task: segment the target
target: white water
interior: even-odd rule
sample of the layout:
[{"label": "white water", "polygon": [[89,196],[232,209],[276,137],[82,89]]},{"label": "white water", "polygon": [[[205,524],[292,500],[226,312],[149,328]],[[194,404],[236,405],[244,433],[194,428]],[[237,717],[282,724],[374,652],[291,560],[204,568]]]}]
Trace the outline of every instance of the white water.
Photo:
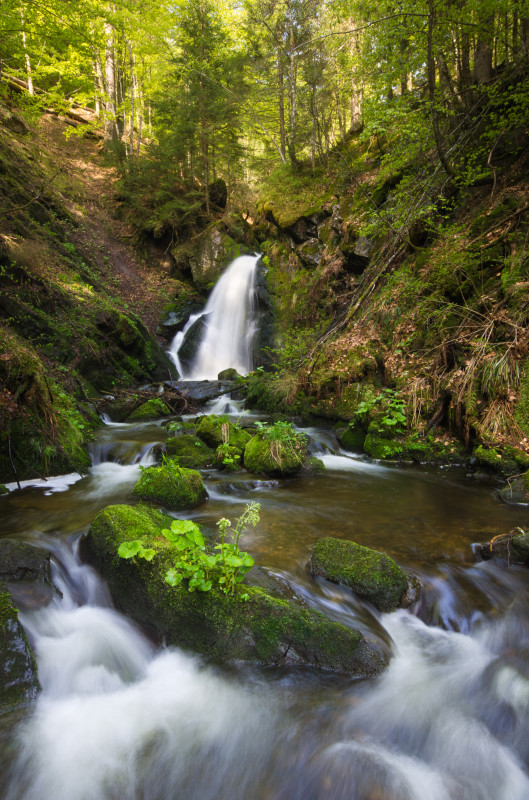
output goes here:
[{"label": "white water", "polygon": [[[194,380],[210,379],[215,380],[220,371],[230,368],[236,369],[239,374],[247,374],[253,368],[252,359],[252,343],[256,331],[254,318],[255,302],[255,278],[259,256],[244,255],[234,260],[220,278],[211,294],[205,307],[201,313],[191,316],[183,331],[178,333],[172,343],[169,352],[182,378]],[[178,353],[188,329],[201,317],[207,315],[206,331],[193,364],[187,371],[180,362]]]},{"label": "white water", "polygon": [[[430,598],[448,628],[452,619],[463,630],[454,578],[464,573],[464,584],[478,586],[498,610],[467,626],[465,634],[428,625],[407,610],[379,617],[394,652],[390,666],[378,680],[365,681],[334,679],[303,670],[288,671],[245,666],[230,673],[204,666],[200,659],[175,649],[157,648],[111,606],[105,586],[93,570],[81,564],[73,551],[56,539],[54,583],[61,592],[48,607],[21,615],[36,649],[43,691],[16,732],[10,775],[0,776],[2,800],[283,800],[529,800],[529,746],[529,600],[526,572],[489,563],[457,568],[450,564],[430,583]],[[319,607],[337,621],[367,630],[376,613],[366,609],[366,624],[357,616],[361,603],[342,587],[326,584],[320,596],[308,579],[299,585],[286,569],[283,580],[306,604]],[[68,489],[80,504],[103,492],[109,503],[137,478],[138,465],[102,462],[93,468],[89,477]],[[284,504],[283,522],[294,513],[303,527],[309,508]],[[338,475],[353,458],[325,456]],[[378,482],[377,473],[389,478],[397,471],[378,466],[365,476]],[[136,443],[144,464],[150,459],[140,440]],[[332,439],[322,434],[319,447],[332,446]],[[286,497],[287,489],[272,488],[277,498]],[[263,523],[271,511],[264,503]],[[363,471],[364,461],[352,466]],[[223,502],[246,502],[228,497]]]}]

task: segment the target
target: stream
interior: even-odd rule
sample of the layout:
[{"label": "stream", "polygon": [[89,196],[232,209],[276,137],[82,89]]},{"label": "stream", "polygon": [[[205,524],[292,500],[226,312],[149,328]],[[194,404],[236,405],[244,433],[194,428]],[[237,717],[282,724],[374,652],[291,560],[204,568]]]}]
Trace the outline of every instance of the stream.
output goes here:
[{"label": "stream", "polygon": [[[377,679],[354,679],[310,669],[285,669],[235,664],[220,668],[175,648],[157,647],[114,608],[101,578],[78,558],[79,540],[100,508],[112,503],[133,502],[130,493],[142,465],[152,463],[152,447],[168,435],[160,422],[104,425],[91,446],[93,467],[86,477],[74,475],[32,482],[0,499],[0,535],[35,543],[52,550],[54,582],[61,592],[49,605],[25,609],[20,615],[37,655],[42,692],[28,709],[0,720],[0,796],[8,800],[318,800],[521,800],[529,799],[529,571],[499,562],[474,563],[471,545],[527,522],[527,510],[501,504],[494,483],[467,476],[464,468],[402,467],[381,465],[340,450],[331,430],[307,429],[312,451],[326,463],[326,475],[275,481],[244,473],[228,474],[209,470],[204,475],[210,499],[186,516],[211,527],[221,516],[237,517],[251,499],[261,503],[261,522],[245,536],[243,545],[262,566],[269,567],[302,602],[362,631],[392,651],[390,667]],[[307,565],[313,543],[323,535],[341,536],[387,552],[424,582],[422,598],[413,608],[384,615],[355,598],[347,589],[311,578]]]}]

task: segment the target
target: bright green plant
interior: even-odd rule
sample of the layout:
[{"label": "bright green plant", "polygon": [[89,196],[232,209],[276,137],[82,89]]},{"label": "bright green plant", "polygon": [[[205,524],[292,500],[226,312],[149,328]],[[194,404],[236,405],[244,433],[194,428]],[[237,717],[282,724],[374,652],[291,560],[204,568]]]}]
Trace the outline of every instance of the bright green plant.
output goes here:
[{"label": "bright green plant", "polygon": [[[233,595],[237,586],[254,563],[254,558],[239,548],[239,539],[248,525],[256,526],[259,520],[260,504],[250,502],[235,523],[230,542],[225,540],[232,525],[230,520],[223,518],[217,523],[221,533],[221,542],[215,546],[216,553],[208,552],[199,525],[189,520],[174,519],[169,529],[163,529],[162,534],[170,543],[176,553],[173,567],[166,572],[165,579],[170,586],[177,587],[184,581],[188,582],[188,592],[200,591],[206,592],[211,590],[214,577],[223,594]],[[157,552],[153,549],[145,547],[139,539],[122,543],[118,549],[118,554],[121,558],[130,559],[142,558],[150,562]],[[239,599],[248,600],[248,593],[243,593]]]},{"label": "bright green plant", "polygon": [[[232,543],[226,542],[226,535],[231,526],[231,521],[225,518],[220,519],[217,524],[221,533],[221,543],[215,547],[219,552],[222,575],[219,579],[219,583],[225,594],[234,594],[236,585],[242,581],[245,575],[254,564],[254,560],[250,555],[239,548],[239,541],[242,534],[248,525],[256,526],[259,521],[260,504],[253,502],[246,506],[245,511],[236,521],[235,527],[232,532]],[[249,599],[246,593],[240,597],[244,600]]]},{"label": "bright green plant", "polygon": [[155,554],[155,550],[151,548],[145,548],[140,540],[133,540],[131,541],[126,541],[121,544],[118,549],[118,555],[122,558],[127,559],[142,558],[148,561],[152,560]]},{"label": "bright green plant", "polygon": [[216,557],[206,553],[204,540],[198,525],[189,520],[173,520],[170,529],[163,529],[162,533],[178,552],[173,568],[167,571],[165,579],[168,584],[174,587],[179,586],[183,579],[188,579],[188,588],[191,593],[197,590],[207,592],[212,588],[212,582],[209,577],[209,572],[216,566]]}]

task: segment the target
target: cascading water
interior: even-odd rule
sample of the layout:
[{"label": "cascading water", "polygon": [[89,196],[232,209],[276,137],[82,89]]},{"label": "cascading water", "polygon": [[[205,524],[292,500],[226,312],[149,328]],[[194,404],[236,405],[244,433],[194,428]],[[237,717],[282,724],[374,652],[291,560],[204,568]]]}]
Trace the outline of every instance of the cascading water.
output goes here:
[{"label": "cascading water", "polygon": [[[54,583],[59,592],[46,607],[26,609],[21,616],[37,654],[42,693],[19,719],[0,718],[0,797],[4,800],[325,800],[529,800],[529,574],[526,568],[491,562],[466,564],[457,548],[475,540],[471,530],[506,529],[522,524],[527,512],[499,504],[485,486],[443,480],[438,471],[386,468],[337,453],[333,432],[311,430],[312,448],[326,459],[330,474],[287,483],[278,492],[276,482],[240,482],[229,502],[244,504],[250,496],[263,504],[261,523],[245,541],[258,562],[279,571],[289,592],[341,623],[369,631],[383,629],[393,655],[389,668],[378,679],[360,680],[308,670],[262,668],[257,665],[213,667],[175,648],[156,647],[111,606],[103,582],[56,533],[75,540],[103,504],[127,501],[139,460],[148,464],[147,446],[164,438],[165,430],[140,424],[99,430],[92,456],[100,461],[89,475],[54,492],[36,486],[0,499],[0,534],[13,536],[16,503],[21,532],[49,531],[39,537],[55,556]],[[419,574],[424,584],[423,599],[416,608],[380,616],[343,587],[315,582],[305,568],[311,546],[324,532],[390,551]],[[206,506],[190,515],[209,528],[227,511],[226,502],[212,492]],[[208,474],[208,488],[233,477]]]},{"label": "cascading water", "polygon": [[[185,379],[198,380],[206,379],[215,380],[220,371],[230,368],[236,369],[239,374],[247,374],[253,368],[252,345],[256,331],[255,308],[255,282],[259,255],[245,255],[235,259],[219,279],[203,311],[191,316],[183,331],[177,334],[172,343],[169,354],[175,363],[181,377]],[[179,355],[180,349],[190,328],[202,318],[204,325],[201,342],[192,363],[186,365]]]}]

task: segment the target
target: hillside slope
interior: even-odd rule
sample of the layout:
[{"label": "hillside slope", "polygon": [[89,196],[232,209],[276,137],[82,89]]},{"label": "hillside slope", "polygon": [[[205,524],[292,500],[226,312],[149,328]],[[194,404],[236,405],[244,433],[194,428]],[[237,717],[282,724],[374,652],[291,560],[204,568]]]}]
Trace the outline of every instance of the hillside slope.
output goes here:
[{"label": "hillside slope", "polygon": [[28,123],[14,106],[0,105],[0,481],[83,468],[87,464],[83,444],[97,420],[87,399],[100,392],[154,378],[165,379],[171,375],[171,364],[154,337],[160,309],[174,294],[175,282],[169,275],[161,257],[149,263],[133,248],[133,233],[115,215],[115,171],[103,161],[97,138],[80,138],[67,122],[49,113]]}]

